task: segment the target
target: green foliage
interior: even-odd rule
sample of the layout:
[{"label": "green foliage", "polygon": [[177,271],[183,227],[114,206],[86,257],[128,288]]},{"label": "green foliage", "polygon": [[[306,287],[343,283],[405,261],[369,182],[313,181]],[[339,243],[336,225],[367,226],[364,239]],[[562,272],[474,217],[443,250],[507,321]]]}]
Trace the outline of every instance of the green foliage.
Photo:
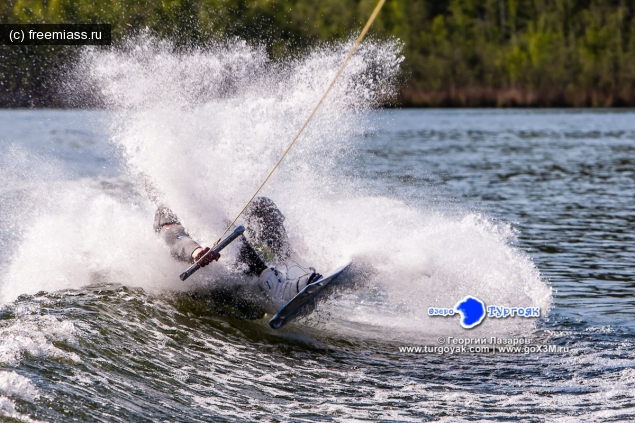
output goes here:
[{"label": "green foliage", "polygon": [[[522,92],[527,104],[559,104],[606,105],[625,103],[635,104],[635,1],[629,0],[388,0],[371,32],[376,37],[399,37],[404,43],[406,84],[403,90],[404,100],[417,104],[442,104],[445,97],[453,105],[460,91],[469,96],[481,95],[484,103],[508,104],[496,92]],[[211,39],[235,36],[266,46],[273,57],[285,57],[308,48],[318,42],[343,39],[356,35],[375,5],[375,0],[322,0],[317,2],[293,0],[77,0],[10,0],[0,3],[0,16],[8,23],[111,23],[115,40],[146,27],[182,46],[203,44]],[[32,66],[28,72],[10,64],[26,61],[53,64],[73,56],[76,51],[32,48],[28,49],[0,50],[5,60],[0,69],[8,73],[5,89],[38,89],[38,70]],[[445,93],[435,100],[430,93]],[[498,99],[485,100],[488,95]]]}]

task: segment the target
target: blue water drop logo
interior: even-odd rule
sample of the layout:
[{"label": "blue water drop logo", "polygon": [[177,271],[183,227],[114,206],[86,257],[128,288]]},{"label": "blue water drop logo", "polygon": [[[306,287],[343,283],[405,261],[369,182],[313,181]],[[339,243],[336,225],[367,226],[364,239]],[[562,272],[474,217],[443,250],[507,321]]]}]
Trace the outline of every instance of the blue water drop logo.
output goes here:
[{"label": "blue water drop logo", "polygon": [[486,313],[485,303],[475,297],[467,296],[463,300],[459,301],[454,308],[461,316],[460,323],[463,328],[470,329],[480,324],[484,320]]}]

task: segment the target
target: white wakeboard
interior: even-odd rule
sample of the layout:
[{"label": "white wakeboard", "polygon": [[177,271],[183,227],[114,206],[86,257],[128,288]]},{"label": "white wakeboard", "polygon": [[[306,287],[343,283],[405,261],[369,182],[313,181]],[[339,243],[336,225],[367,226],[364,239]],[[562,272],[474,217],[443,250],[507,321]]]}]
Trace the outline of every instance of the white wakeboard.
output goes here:
[{"label": "white wakeboard", "polygon": [[269,324],[272,329],[279,329],[296,319],[312,312],[314,304],[313,300],[334,280],[351,264],[349,263],[324,276],[319,280],[308,285],[293,298],[278,310],[278,312],[270,319]]}]

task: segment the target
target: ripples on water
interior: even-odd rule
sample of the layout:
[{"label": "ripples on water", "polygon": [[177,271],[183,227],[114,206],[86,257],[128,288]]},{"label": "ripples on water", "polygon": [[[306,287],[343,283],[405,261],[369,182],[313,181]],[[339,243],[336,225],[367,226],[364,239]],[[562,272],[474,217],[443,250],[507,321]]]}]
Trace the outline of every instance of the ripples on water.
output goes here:
[{"label": "ripples on water", "polygon": [[377,133],[377,142],[365,158],[370,174],[415,186],[436,185],[456,196],[471,200],[475,206],[514,224],[519,231],[519,243],[534,259],[544,277],[551,281],[557,299],[554,312],[583,325],[624,325],[633,329],[635,262],[635,115],[631,112],[549,111],[427,111],[400,111],[395,113],[393,130]]},{"label": "ripples on water", "polygon": [[[630,421],[635,418],[635,356],[633,352],[635,188],[635,114],[628,112],[512,111],[461,111],[400,110],[376,112],[374,130],[365,139],[353,165],[360,187],[452,214],[470,209],[510,223],[519,231],[517,245],[529,254],[554,289],[554,307],[530,336],[541,343],[568,347],[570,352],[490,355],[470,354],[447,355],[400,353],[397,346],[408,345],[406,340],[392,341],[389,331],[371,334],[372,327],[359,326],[355,333],[331,313],[281,332],[271,332],[264,321],[244,321],[221,315],[185,294],[166,291],[154,293],[124,285],[97,283],[83,288],[25,295],[5,305],[0,314],[0,412],[7,421],[236,421]],[[42,140],[60,142],[50,160],[62,160],[75,174],[66,177],[87,181],[134,203],[133,188],[117,178],[121,170],[101,128],[84,125],[95,117],[89,112],[6,111],[0,114],[2,129],[17,124],[22,130],[2,141],[19,139],[23,148],[41,151]],[[0,220],[4,228],[16,218],[16,205],[31,182],[26,178],[18,189],[3,189]],[[7,248],[19,241],[21,234],[4,231],[1,247]],[[1,264],[11,260],[5,248]],[[347,293],[337,300],[346,305]]]}]

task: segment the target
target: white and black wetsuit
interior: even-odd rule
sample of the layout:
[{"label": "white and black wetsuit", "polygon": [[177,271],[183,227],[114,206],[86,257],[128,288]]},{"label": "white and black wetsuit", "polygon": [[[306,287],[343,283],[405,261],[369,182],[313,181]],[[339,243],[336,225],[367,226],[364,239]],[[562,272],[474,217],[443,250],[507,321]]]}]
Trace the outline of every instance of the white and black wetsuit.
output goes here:
[{"label": "white and black wetsuit", "polygon": [[[273,201],[265,197],[258,197],[251,204],[244,214],[246,230],[246,236],[242,235],[236,241],[241,243],[236,263],[243,268],[247,274],[258,276],[258,287],[268,300],[267,312],[273,313],[297,294],[307,285],[310,276],[293,279],[286,279],[275,270],[267,266],[266,262],[283,263],[290,257],[290,249],[287,234],[283,224],[284,216],[278,209]],[[173,257],[182,261],[192,263],[192,253],[201,246],[189,236],[177,217],[169,208],[160,205],[155,215],[154,230],[161,235],[169,247]]]}]

